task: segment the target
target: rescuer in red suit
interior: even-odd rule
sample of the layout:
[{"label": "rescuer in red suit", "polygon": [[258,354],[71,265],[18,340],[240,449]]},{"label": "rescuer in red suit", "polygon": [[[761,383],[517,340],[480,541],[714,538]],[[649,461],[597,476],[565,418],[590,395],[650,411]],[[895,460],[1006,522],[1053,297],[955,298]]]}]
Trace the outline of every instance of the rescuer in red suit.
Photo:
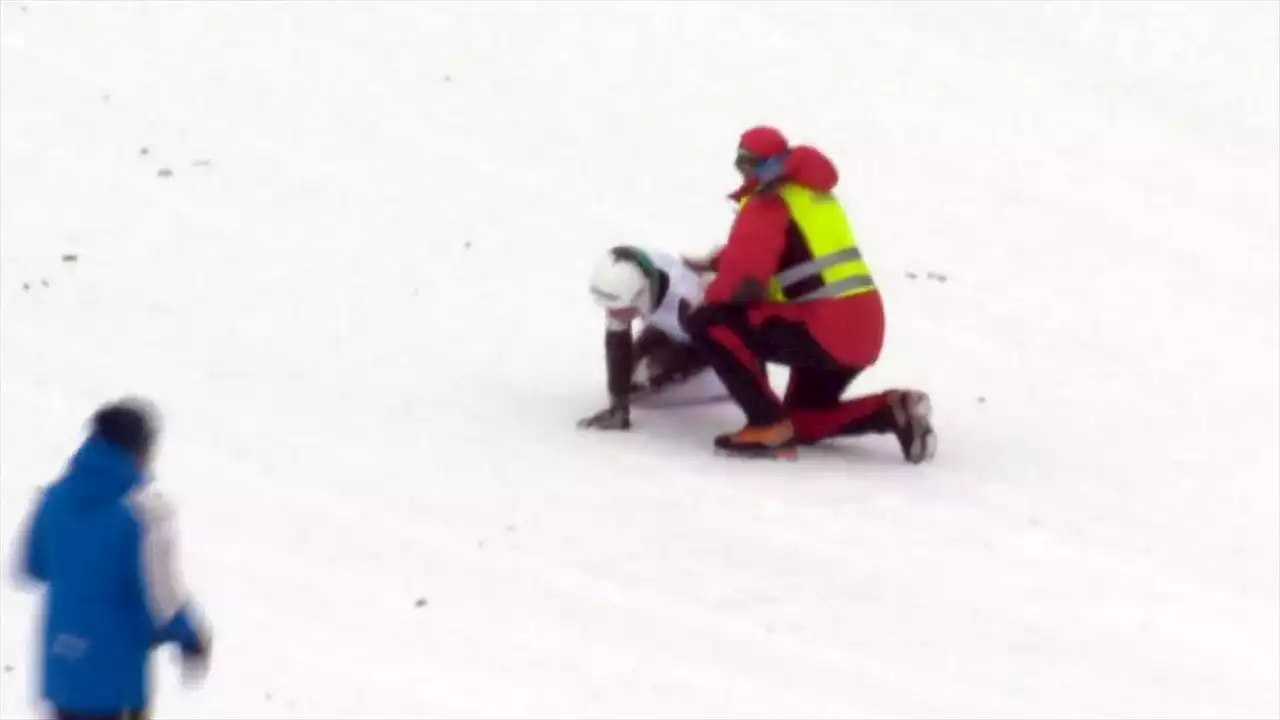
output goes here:
[{"label": "rescuer in red suit", "polygon": [[[841,396],[852,381],[879,358],[885,331],[883,303],[832,192],[839,178],[834,164],[816,148],[803,145],[791,147],[778,129],[757,126],[741,135],[736,165],[743,178],[742,186],[729,197],[741,206],[725,245],[702,266],[716,272],[702,305],[685,319],[689,334],[747,417],[744,429],[715,438],[718,449],[737,454],[794,457],[796,445],[811,444],[833,436],[891,432],[898,438],[905,459],[916,464],[933,456],[937,441],[930,423],[930,397],[918,390],[898,389],[842,401]],[[785,397],[780,400],[767,383],[766,362],[790,366],[791,374]]]}]

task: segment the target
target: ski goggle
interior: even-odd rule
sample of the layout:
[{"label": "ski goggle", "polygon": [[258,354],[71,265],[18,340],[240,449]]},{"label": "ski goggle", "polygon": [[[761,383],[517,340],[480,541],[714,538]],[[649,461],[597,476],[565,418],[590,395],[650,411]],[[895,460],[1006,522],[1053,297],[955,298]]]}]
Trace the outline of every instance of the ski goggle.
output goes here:
[{"label": "ski goggle", "polygon": [[760,157],[744,149],[739,148],[737,152],[734,165],[739,172],[745,175],[751,174],[760,163],[761,159]]},{"label": "ski goggle", "polygon": [[778,154],[764,157],[747,152],[739,149],[735,165],[745,178],[753,178],[762,186],[770,185],[782,179],[786,171],[786,165],[790,152],[784,151]]}]

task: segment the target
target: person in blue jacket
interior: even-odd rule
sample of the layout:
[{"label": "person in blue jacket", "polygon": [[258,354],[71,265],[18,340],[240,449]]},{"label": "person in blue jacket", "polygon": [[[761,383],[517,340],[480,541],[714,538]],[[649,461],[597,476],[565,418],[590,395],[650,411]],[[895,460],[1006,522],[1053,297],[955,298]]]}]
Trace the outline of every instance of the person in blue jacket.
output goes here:
[{"label": "person in blue jacket", "polygon": [[91,419],[91,430],[60,479],[42,491],[21,537],[18,561],[21,576],[43,588],[43,624],[40,651],[42,663],[42,695],[57,718],[147,718],[150,702],[149,660],[151,652],[171,642],[180,648],[185,676],[193,682],[204,678],[210,655],[210,632],[181,582],[174,545],[172,507],[147,480],[160,425],[154,407],[145,401],[127,399],[102,406]]}]

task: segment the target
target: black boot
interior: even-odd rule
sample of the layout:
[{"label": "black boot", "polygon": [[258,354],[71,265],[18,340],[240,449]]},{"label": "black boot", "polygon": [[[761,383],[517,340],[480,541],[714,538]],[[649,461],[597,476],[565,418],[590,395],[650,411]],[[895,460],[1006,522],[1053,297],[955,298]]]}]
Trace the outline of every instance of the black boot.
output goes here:
[{"label": "black boot", "polygon": [[937,437],[931,423],[931,400],[926,393],[916,390],[903,390],[888,392],[888,403],[892,412],[893,424],[893,431],[899,442],[904,459],[913,464],[918,464],[933,458],[936,452]]}]

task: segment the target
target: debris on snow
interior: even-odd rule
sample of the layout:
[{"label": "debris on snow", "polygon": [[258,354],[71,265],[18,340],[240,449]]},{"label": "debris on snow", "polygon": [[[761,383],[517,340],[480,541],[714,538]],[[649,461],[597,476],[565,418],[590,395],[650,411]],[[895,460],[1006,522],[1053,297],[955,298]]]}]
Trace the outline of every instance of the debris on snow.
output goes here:
[{"label": "debris on snow", "polygon": [[165,178],[171,177],[173,175],[173,171],[168,168],[162,168],[157,171],[157,175],[160,177]]},{"label": "debris on snow", "polygon": [[71,253],[63,254],[61,258],[64,263],[74,263],[78,261],[78,254]]},{"label": "debris on snow", "polygon": [[[927,271],[925,275],[926,279],[940,283],[945,283],[948,281],[948,277],[943,273],[932,271]],[[905,277],[911,280],[915,280],[919,278],[919,273],[912,271],[905,271]]]},{"label": "debris on snow", "polygon": [[415,608],[420,608],[424,607],[428,605],[428,599],[419,597],[414,604]]}]

